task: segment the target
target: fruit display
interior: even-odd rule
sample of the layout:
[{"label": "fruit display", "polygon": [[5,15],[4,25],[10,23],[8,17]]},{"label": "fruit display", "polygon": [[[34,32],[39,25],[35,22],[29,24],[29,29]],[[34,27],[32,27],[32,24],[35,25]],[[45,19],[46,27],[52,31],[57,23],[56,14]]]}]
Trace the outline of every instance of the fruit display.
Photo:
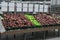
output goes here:
[{"label": "fruit display", "polygon": [[2,21],[5,28],[9,27],[7,28],[14,27],[12,28],[16,27],[15,28],[28,26],[32,26],[33,24],[23,15],[25,14],[4,14],[4,19]]},{"label": "fruit display", "polygon": [[59,18],[55,18],[50,15],[44,13],[40,13],[35,15],[33,14],[34,15],[28,14],[21,14],[23,13],[15,14],[11,14],[7,13],[9,14],[3,14],[3,17],[2,22],[4,27],[7,28],[19,28],[24,27],[22,28],[28,27],[32,27],[30,28],[35,27],[39,27],[37,26],[42,27],[44,26],[42,25],[49,25],[60,24],[60,19]]},{"label": "fruit display", "polygon": [[50,24],[54,25],[52,24],[57,24],[57,22],[55,18],[49,15],[42,13],[43,14],[38,14],[34,16],[42,25],[52,25]]}]

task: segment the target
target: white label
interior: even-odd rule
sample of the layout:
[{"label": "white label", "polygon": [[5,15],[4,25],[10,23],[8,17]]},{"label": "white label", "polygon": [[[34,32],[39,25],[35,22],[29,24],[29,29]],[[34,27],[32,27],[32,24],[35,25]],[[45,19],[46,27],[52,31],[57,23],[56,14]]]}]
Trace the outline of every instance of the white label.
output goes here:
[{"label": "white label", "polygon": [[9,3],[9,11],[14,11],[15,7],[14,9],[14,3]]},{"label": "white label", "polygon": [[17,10],[16,8],[17,12],[22,12],[22,3],[18,3],[16,4],[17,8]]},{"label": "white label", "polygon": [[29,12],[33,12],[33,4],[29,4]]},{"label": "white label", "polygon": [[21,3],[17,3],[16,6],[18,7],[22,7],[22,4]]},{"label": "white label", "polygon": [[14,6],[16,4],[12,3],[9,3],[9,6]]},{"label": "white label", "polygon": [[7,12],[8,3],[6,2],[1,2],[1,11]]},{"label": "white label", "polygon": [[14,7],[9,7],[9,11],[14,11]]},{"label": "white label", "polygon": [[1,2],[1,6],[8,6],[8,3],[6,2]]},{"label": "white label", "polygon": [[34,10],[36,12],[38,12],[38,6],[40,5],[36,4],[35,3]]},{"label": "white label", "polygon": [[33,8],[29,8],[29,12],[33,12]]},{"label": "white label", "polygon": [[27,4],[23,4],[23,7],[28,7],[28,5]]},{"label": "white label", "polygon": [[29,4],[29,7],[33,8],[33,4]]},{"label": "white label", "polygon": [[44,10],[44,12],[48,12],[48,5],[45,5]]},{"label": "white label", "polygon": [[27,12],[27,8],[23,8],[23,12]]},{"label": "white label", "polygon": [[1,11],[7,12],[7,7],[3,7],[2,6]]},{"label": "white label", "polygon": [[17,12],[22,12],[22,8],[17,8]]},{"label": "white label", "polygon": [[43,12],[43,5],[40,5],[40,7],[39,12]]}]

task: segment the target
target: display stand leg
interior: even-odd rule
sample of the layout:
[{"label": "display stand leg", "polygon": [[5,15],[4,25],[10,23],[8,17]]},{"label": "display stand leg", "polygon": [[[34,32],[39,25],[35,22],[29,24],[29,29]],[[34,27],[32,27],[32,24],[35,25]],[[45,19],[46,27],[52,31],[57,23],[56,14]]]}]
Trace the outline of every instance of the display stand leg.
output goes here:
[{"label": "display stand leg", "polygon": [[48,31],[46,31],[46,37],[48,35]]},{"label": "display stand leg", "polygon": [[16,39],[16,35],[14,33],[14,39]]},{"label": "display stand leg", "polygon": [[9,40],[8,37],[8,35],[6,35],[6,39]]},{"label": "display stand leg", "polygon": [[44,33],[44,37],[43,35],[44,40],[46,40],[46,31],[42,32]]},{"label": "display stand leg", "polygon": [[24,40],[28,40],[26,38],[26,34],[24,32]]},{"label": "display stand leg", "polygon": [[58,38],[59,36],[59,28],[58,30]]},{"label": "display stand leg", "polygon": [[53,36],[55,37],[56,36],[55,33],[55,28],[53,31]]},{"label": "display stand leg", "polygon": [[34,36],[34,32],[32,32],[32,36]]}]

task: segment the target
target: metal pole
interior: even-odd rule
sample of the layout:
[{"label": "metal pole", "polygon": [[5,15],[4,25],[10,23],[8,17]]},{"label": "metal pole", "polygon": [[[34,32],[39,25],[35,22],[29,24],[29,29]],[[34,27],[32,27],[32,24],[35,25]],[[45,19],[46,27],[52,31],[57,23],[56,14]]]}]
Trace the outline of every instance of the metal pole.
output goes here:
[{"label": "metal pole", "polygon": [[55,1],[55,5],[57,5],[57,0]]},{"label": "metal pole", "polygon": [[44,0],[43,5],[43,11],[44,13],[45,4],[46,0]]},{"label": "metal pole", "polygon": [[17,9],[16,4],[16,0],[15,2],[15,7],[14,5],[15,9],[15,15],[16,13],[16,7]]},{"label": "metal pole", "polygon": [[44,40],[46,40],[46,32],[44,30]]},{"label": "metal pole", "polygon": [[8,7],[7,8],[9,14],[9,1],[8,3]]},{"label": "metal pole", "polygon": [[8,35],[6,35],[6,39],[9,40],[8,37]]},{"label": "metal pole", "polygon": [[26,34],[24,32],[24,40],[28,40],[26,38]]},{"label": "metal pole", "polygon": [[55,29],[54,28],[53,32],[54,30],[53,35],[56,36],[55,33]]},{"label": "metal pole", "polygon": [[49,13],[51,13],[51,4],[53,4],[52,0],[50,2],[49,9]]},{"label": "metal pole", "polygon": [[43,31],[43,39],[41,40],[46,40],[46,31]]},{"label": "metal pole", "polygon": [[59,33],[59,28],[58,31],[58,38],[60,34]]}]

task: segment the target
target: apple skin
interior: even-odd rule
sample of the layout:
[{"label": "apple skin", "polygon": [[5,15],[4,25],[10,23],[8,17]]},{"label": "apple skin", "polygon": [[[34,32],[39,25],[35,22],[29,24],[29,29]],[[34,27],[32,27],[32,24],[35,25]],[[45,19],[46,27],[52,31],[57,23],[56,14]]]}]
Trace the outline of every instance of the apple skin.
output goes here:
[{"label": "apple skin", "polygon": [[41,14],[35,15],[34,17],[43,25],[48,25],[53,24],[57,24],[56,20],[57,21],[54,17],[53,17],[49,15],[43,13]]},{"label": "apple skin", "polygon": [[[33,15],[35,17],[32,19],[31,15],[29,15],[30,18],[30,20],[28,18],[26,18],[26,16],[28,17],[28,15],[25,15],[21,13],[20,14],[9,14],[9,13],[8,14],[3,14],[4,17],[4,19],[2,19],[2,23],[3,23],[3,25],[6,29],[7,27],[24,27],[24,26],[34,26],[34,24],[32,23],[34,18],[35,18],[38,22],[41,23],[41,25],[60,24],[60,19],[52,17],[53,17],[44,13],[40,13],[41,14]],[[36,23],[36,21],[34,21]],[[30,21],[31,20],[31,21]]]},{"label": "apple skin", "polygon": [[25,14],[20,13],[22,14],[4,14],[3,13],[4,17],[3,21],[2,21],[5,28],[8,26],[9,27],[21,27],[28,26],[32,26],[33,25],[31,21],[30,23],[30,20],[27,19],[24,15]]}]

